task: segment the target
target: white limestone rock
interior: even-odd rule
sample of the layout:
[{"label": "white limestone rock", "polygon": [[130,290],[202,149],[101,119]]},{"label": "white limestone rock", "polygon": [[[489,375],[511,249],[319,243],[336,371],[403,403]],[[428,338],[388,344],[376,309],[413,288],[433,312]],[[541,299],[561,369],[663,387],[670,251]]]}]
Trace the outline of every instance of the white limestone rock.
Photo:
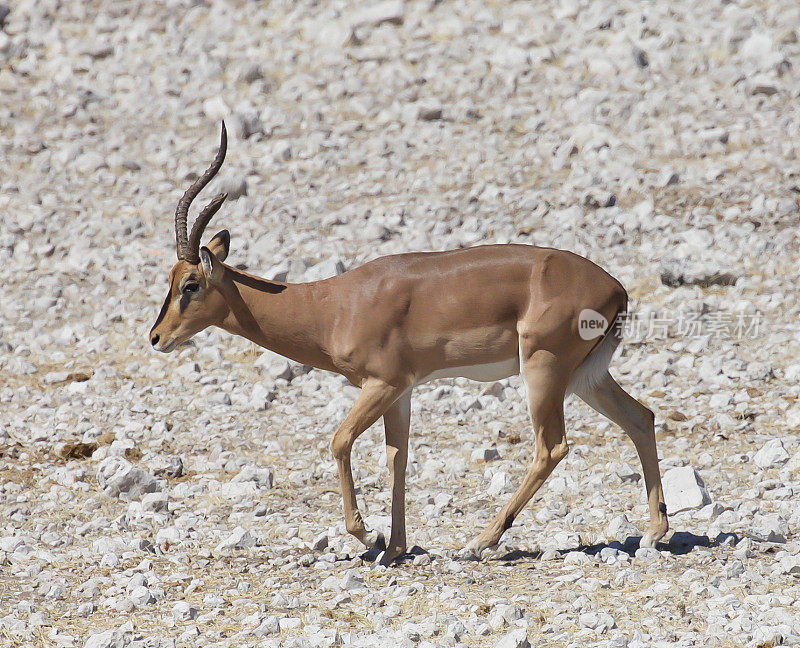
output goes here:
[{"label": "white limestone rock", "polygon": [[492,476],[489,486],[486,491],[489,496],[497,496],[506,493],[514,492],[514,485],[510,476],[505,471],[497,471]]},{"label": "white limestone rock", "polygon": [[133,499],[138,499],[147,493],[153,493],[161,489],[159,480],[143,469],[136,467],[127,460],[119,456],[110,456],[99,463],[97,470],[97,480],[105,495],[112,497],[124,496]]},{"label": "white limestone rock", "polygon": [[172,608],[172,614],[176,621],[184,622],[192,620],[197,618],[198,614],[197,610],[185,601],[178,601]]},{"label": "white limestone rock", "polygon": [[699,509],[706,505],[711,503],[711,498],[702,479],[696,469],[690,466],[671,468],[663,474],[662,481],[666,505],[669,513],[677,513],[682,511]]},{"label": "white limestone rock", "polygon": [[771,439],[764,444],[764,446],[757,451],[753,458],[753,462],[758,466],[765,469],[770,468],[777,467],[784,464],[790,459],[790,455],[786,450],[781,439]]},{"label": "white limestone rock", "polygon": [[606,528],[606,535],[609,540],[616,540],[623,543],[629,537],[641,537],[642,535],[636,526],[630,522],[625,514],[623,514],[616,517],[610,522]]},{"label": "white limestone rock", "polygon": [[231,479],[231,482],[237,483],[250,482],[255,482],[259,487],[268,489],[273,487],[274,477],[272,471],[268,468],[264,467],[250,466],[245,466],[238,474]]},{"label": "white limestone rock", "polygon": [[506,634],[494,643],[494,648],[530,648],[531,645],[527,637],[527,630],[524,628],[518,628]]},{"label": "white limestone rock", "polygon": [[151,591],[144,585],[139,585],[132,590],[129,595],[130,601],[137,607],[142,607],[154,603],[156,600]]},{"label": "white limestone rock", "polygon": [[786,543],[789,535],[789,525],[787,520],[779,514],[759,514],[754,517],[750,526],[745,532],[748,536],[758,541],[772,543],[781,544]]},{"label": "white limestone rock", "polygon": [[226,538],[215,547],[215,553],[222,553],[230,551],[241,550],[253,547],[256,543],[256,539],[248,530],[238,525]]}]

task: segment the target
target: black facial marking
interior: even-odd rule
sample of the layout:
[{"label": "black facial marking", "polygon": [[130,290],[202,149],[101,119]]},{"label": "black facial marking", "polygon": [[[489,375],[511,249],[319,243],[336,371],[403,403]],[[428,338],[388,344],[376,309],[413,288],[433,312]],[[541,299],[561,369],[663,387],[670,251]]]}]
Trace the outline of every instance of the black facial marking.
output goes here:
[{"label": "black facial marking", "polygon": [[514,516],[513,514],[509,514],[504,521],[503,530],[504,531],[508,530],[513,524],[514,520]]},{"label": "black facial marking", "polygon": [[183,313],[188,306],[189,302],[190,302],[192,293],[183,292],[181,296],[179,304],[180,312]]},{"label": "black facial marking", "polygon": [[151,330],[156,328],[161,322],[165,316],[169,306],[171,295],[171,291],[169,291],[164,302],[156,321]]}]

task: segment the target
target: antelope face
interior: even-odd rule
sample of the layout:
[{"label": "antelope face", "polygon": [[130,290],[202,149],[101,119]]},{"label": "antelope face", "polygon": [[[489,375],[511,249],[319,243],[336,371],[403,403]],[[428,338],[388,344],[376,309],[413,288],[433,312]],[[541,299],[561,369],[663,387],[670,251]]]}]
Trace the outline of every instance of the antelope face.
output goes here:
[{"label": "antelope face", "polygon": [[225,157],[227,142],[226,129],[223,121],[219,149],[213,162],[203,175],[196,180],[179,201],[175,217],[178,262],[170,272],[169,291],[158,317],[149,334],[150,343],[156,350],[167,353],[172,351],[180,344],[207,327],[221,322],[227,311],[226,302],[219,288],[225,273],[223,262],[228,253],[230,238],[227,230],[220,231],[206,247],[200,248],[202,234],[213,215],[217,212],[226,198],[226,194],[219,194],[202,210],[192,228],[191,234],[187,235],[187,217],[190,204],[200,192],[213,178],[221,167]]},{"label": "antelope face", "polygon": [[200,249],[201,263],[195,265],[181,259],[171,270],[169,280],[169,290],[158,317],[149,334],[149,339],[154,349],[161,352],[168,353],[197,333],[212,325],[221,323],[228,311],[225,299],[219,289],[219,275],[225,272],[221,262],[228,254],[230,237],[227,229],[216,234],[207,247]]}]

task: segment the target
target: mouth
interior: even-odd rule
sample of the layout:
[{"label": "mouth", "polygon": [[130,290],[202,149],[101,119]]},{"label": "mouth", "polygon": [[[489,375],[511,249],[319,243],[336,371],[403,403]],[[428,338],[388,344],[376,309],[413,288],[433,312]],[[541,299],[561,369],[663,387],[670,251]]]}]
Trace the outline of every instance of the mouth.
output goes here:
[{"label": "mouth", "polygon": [[175,349],[178,344],[178,340],[174,338],[165,344],[154,347],[157,351],[164,353],[169,353]]}]

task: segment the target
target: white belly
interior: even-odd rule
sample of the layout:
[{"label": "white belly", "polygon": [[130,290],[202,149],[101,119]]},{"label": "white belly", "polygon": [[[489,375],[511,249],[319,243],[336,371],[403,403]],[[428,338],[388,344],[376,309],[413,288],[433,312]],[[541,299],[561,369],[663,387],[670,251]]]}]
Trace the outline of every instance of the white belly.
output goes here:
[{"label": "white belly", "polygon": [[438,370],[418,380],[415,385],[422,384],[434,380],[442,378],[447,378],[462,377],[477,381],[486,382],[498,381],[519,373],[520,367],[519,358],[515,357],[507,360],[485,364],[455,367]]}]

